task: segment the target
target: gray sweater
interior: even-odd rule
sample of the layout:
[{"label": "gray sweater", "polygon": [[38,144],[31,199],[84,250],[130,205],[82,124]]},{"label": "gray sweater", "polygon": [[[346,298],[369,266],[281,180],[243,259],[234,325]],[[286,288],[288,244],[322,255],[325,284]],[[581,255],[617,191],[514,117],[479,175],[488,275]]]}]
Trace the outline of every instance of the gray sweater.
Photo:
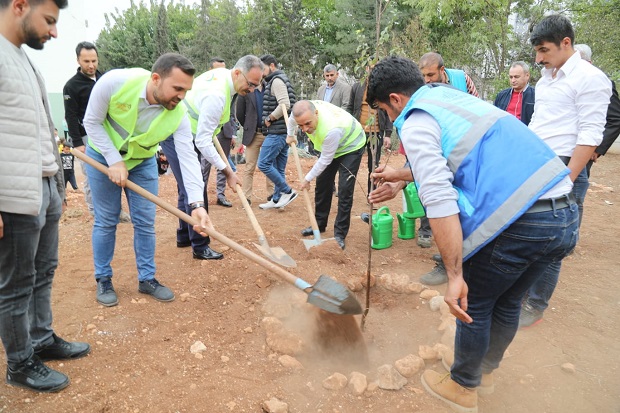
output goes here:
[{"label": "gray sweater", "polygon": [[[29,60],[30,66],[25,68],[23,52],[0,34],[0,118],[0,141],[3,148],[0,152],[0,211],[19,214],[38,215],[42,202],[42,177],[49,174],[49,163],[44,172],[43,165],[46,159],[54,159],[57,166],[53,169],[60,198],[64,200],[65,196],[63,174],[59,153],[56,147],[46,90],[42,76]],[[49,135],[51,146],[40,138]],[[49,130],[42,130],[41,124],[46,120]],[[36,79],[36,83],[31,80]]]}]

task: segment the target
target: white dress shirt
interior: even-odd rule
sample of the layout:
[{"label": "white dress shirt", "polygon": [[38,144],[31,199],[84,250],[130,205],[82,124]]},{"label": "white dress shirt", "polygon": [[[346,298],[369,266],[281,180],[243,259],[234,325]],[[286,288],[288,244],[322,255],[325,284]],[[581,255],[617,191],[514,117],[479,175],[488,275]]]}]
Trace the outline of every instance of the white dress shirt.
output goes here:
[{"label": "white dress shirt", "polygon": [[607,77],[602,71],[586,61],[581,59],[579,52],[575,52],[556,72],[555,79],[552,75],[554,70],[543,69],[541,79],[537,82],[534,111],[529,127],[533,131],[540,137],[560,156],[571,157],[576,145],[597,147],[601,142],[611,95],[611,83]]},{"label": "white dress shirt", "polygon": [[[122,156],[116,148],[105,130],[103,125],[108,113],[110,99],[124,84],[131,77],[131,70],[117,69],[108,72],[97,81],[91,93],[84,119],[84,125],[89,138],[102,154],[109,165],[122,161]],[[175,147],[182,173],[183,179],[188,197],[188,203],[204,200],[204,186],[198,158],[194,150],[193,139],[189,120],[186,116],[173,134]],[[161,104],[151,104],[146,100],[146,87],[141,93],[138,106],[138,114],[134,134],[140,134],[147,131],[151,122],[161,114],[165,109]]]}]

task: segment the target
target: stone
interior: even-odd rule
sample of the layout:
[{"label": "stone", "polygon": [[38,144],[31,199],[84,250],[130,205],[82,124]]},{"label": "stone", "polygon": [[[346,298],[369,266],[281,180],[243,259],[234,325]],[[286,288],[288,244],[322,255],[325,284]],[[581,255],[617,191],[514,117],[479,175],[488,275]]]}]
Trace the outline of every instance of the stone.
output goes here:
[{"label": "stone", "polygon": [[444,358],[446,354],[453,352],[453,350],[451,347],[441,343],[437,343],[433,346],[433,350],[437,352],[439,360]]},{"label": "stone", "polygon": [[456,330],[456,323],[453,323],[445,329],[441,339],[440,342],[445,345],[452,348],[454,347]]},{"label": "stone", "polygon": [[194,354],[203,352],[207,350],[207,348],[204,343],[203,343],[200,341],[196,341],[190,348],[190,352]]},{"label": "stone", "polygon": [[379,388],[387,390],[399,390],[407,384],[408,380],[399,373],[394,366],[386,364],[381,366],[377,369],[377,383]]},{"label": "stone", "polygon": [[278,358],[278,362],[284,367],[288,369],[295,370],[302,370],[305,368],[304,367],[301,362],[300,362],[295,358],[291,356],[287,355],[283,355]]},{"label": "stone", "polygon": [[303,340],[296,334],[282,329],[267,335],[266,340],[267,344],[272,350],[283,354],[294,355],[301,353],[303,346]]},{"label": "stone", "polygon": [[425,300],[429,300],[434,297],[439,296],[440,294],[438,291],[430,289],[427,289],[420,292],[420,298]]},{"label": "stone", "polygon": [[269,413],[288,413],[288,407],[287,403],[283,402],[278,399],[274,397],[267,401],[264,401],[261,406],[264,412]]},{"label": "stone", "polygon": [[571,363],[565,363],[561,365],[561,369],[564,371],[568,373],[575,373],[576,371],[576,367]]},{"label": "stone", "polygon": [[256,278],[255,282],[258,287],[262,289],[269,287],[271,284],[271,280],[265,276],[264,275],[260,275]]},{"label": "stone", "polygon": [[430,298],[429,302],[429,306],[431,310],[431,311],[436,312],[434,311],[439,311],[441,306],[441,303],[444,303],[444,297],[440,295],[438,295],[431,298]]},{"label": "stone", "polygon": [[407,378],[411,378],[419,371],[425,367],[425,363],[423,359],[417,355],[410,354],[405,357],[396,361],[395,366],[396,370],[403,376]]},{"label": "stone", "polygon": [[[376,284],[376,278],[372,273],[370,276],[370,287],[374,287]],[[360,281],[363,287],[366,287],[367,285],[367,276],[363,276]]]},{"label": "stone", "polygon": [[358,292],[362,290],[363,288],[363,286],[359,279],[354,279],[356,280],[348,280],[347,282],[347,288],[353,292]]},{"label": "stone", "polygon": [[349,378],[348,387],[354,395],[358,396],[363,394],[366,390],[368,386],[367,379],[365,375],[359,372],[353,371]]},{"label": "stone", "polygon": [[277,331],[279,331],[283,329],[283,325],[281,321],[278,319],[274,317],[266,317],[262,319],[261,323],[267,334],[271,334]]},{"label": "stone", "polygon": [[418,282],[411,282],[407,287],[408,292],[412,294],[414,294],[422,292],[426,287],[422,284]]},{"label": "stone", "polygon": [[340,373],[336,372],[330,376],[325,379],[322,383],[323,388],[330,390],[338,390],[342,389],[346,386],[348,381],[346,376]]},{"label": "stone", "polygon": [[395,274],[385,273],[378,276],[378,284],[391,291],[397,293],[408,293],[410,292],[408,287],[410,283],[410,279],[408,275],[404,274]]},{"label": "stone", "polygon": [[188,301],[190,297],[190,293],[183,293],[180,295],[180,299],[183,303],[184,302]]},{"label": "stone", "polygon": [[222,355],[220,358],[222,362],[227,363],[230,359],[229,357]]},{"label": "stone", "polygon": [[440,358],[439,355],[435,349],[427,345],[420,345],[419,348],[419,355],[422,359],[432,361],[432,360],[436,360]]},{"label": "stone", "polygon": [[456,317],[450,314],[442,315],[440,324],[438,327],[438,331],[444,331],[448,329],[453,326],[456,326]]}]

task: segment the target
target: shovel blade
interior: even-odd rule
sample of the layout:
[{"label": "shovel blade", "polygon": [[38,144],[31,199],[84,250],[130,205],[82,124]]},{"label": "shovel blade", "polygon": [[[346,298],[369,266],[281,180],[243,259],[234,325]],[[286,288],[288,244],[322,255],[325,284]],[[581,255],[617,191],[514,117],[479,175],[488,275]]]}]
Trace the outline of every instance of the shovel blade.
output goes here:
[{"label": "shovel blade", "polygon": [[253,243],[256,248],[266,257],[272,261],[276,263],[285,267],[294,268],[296,267],[296,262],[280,247],[271,247],[267,244],[259,244]]},{"label": "shovel blade", "polygon": [[334,240],[336,238],[329,238],[323,239],[319,236],[318,238],[308,239],[302,239],[302,240],[307,251],[310,251],[311,248],[321,245],[323,242],[328,241]]},{"label": "shovel blade", "polygon": [[312,287],[312,291],[308,293],[308,298],[307,302],[316,306],[326,311],[337,314],[348,314],[353,315],[362,313],[362,308],[360,304],[353,294],[343,285],[325,275],[321,275],[316,283]]}]

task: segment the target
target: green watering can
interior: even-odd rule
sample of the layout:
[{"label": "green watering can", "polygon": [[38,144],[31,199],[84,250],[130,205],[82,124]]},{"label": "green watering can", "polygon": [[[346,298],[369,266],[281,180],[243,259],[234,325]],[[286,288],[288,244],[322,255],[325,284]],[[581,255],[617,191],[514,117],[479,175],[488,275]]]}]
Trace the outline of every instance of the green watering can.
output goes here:
[{"label": "green watering can", "polygon": [[390,247],[392,244],[393,222],[393,218],[387,206],[382,206],[372,217],[372,238],[371,247],[374,249],[384,249]]}]

